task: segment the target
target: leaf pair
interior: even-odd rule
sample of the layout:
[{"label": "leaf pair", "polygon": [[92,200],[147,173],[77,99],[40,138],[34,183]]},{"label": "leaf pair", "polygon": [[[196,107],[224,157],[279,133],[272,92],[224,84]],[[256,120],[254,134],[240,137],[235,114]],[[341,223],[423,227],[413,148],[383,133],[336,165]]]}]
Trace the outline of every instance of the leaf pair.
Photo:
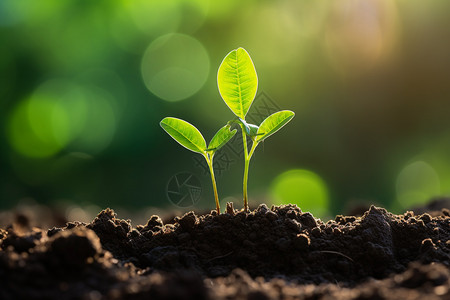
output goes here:
[{"label": "leaf pair", "polygon": [[184,147],[194,152],[205,155],[208,153],[212,155],[229,141],[236,133],[236,129],[230,131],[230,125],[226,125],[219,130],[214,136],[207,147],[206,142],[203,136],[197,128],[191,124],[181,119],[170,117],[165,117],[160,123],[161,127],[177,142]]}]

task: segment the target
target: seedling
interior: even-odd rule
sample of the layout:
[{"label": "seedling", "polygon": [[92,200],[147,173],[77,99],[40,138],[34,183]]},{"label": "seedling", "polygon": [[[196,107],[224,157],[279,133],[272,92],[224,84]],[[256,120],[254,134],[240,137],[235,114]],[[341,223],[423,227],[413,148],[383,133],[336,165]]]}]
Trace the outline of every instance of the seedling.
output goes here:
[{"label": "seedling", "polygon": [[[258,144],[277,131],[291,120],[295,116],[294,112],[287,110],[277,112],[267,117],[259,126],[247,123],[245,117],[256,95],[258,84],[257,74],[251,58],[245,49],[239,48],[228,53],[219,67],[217,79],[219,92],[221,96],[227,105],[237,117],[237,120],[230,121],[228,125],[235,123],[239,124],[242,131],[243,144],[244,150],[244,170],[243,187],[244,211],[248,212],[248,201],[247,188],[249,164],[251,158]],[[247,136],[251,137],[252,143],[250,151],[248,151],[247,142]]]},{"label": "seedling", "polygon": [[[217,80],[220,94],[227,105],[238,118],[230,121],[215,134],[207,147],[205,139],[197,128],[191,124],[178,118],[166,117],[159,123],[165,131],[182,146],[194,152],[202,154],[205,158],[209,168],[215,197],[216,207],[217,213],[220,214],[220,208],[217,189],[213,167],[213,160],[214,154],[230,140],[235,134],[237,130],[230,130],[232,124],[238,124],[242,130],[242,134],[244,151],[244,172],[243,185],[244,211],[248,212],[248,201],[247,188],[249,164],[251,158],[258,144],[277,131],[291,120],[295,116],[294,112],[287,110],[280,111],[273,114],[266,118],[259,126],[252,124],[246,122],[245,117],[256,95],[258,83],[256,71],[252,61],[246,50],[241,47],[230,52],[224,59],[219,67]],[[249,151],[247,145],[247,135],[252,139],[252,146]]]},{"label": "seedling", "polygon": [[205,158],[208,165],[211,176],[215,199],[217,213],[220,214],[220,208],[216,183],[214,174],[213,163],[214,154],[230,140],[236,133],[236,129],[230,131],[230,125],[228,124],[221,128],[214,136],[207,147],[206,142],[203,136],[197,128],[191,124],[181,119],[170,117],[165,117],[160,123],[161,127],[176,141],[181,145],[189,150],[203,155]]}]

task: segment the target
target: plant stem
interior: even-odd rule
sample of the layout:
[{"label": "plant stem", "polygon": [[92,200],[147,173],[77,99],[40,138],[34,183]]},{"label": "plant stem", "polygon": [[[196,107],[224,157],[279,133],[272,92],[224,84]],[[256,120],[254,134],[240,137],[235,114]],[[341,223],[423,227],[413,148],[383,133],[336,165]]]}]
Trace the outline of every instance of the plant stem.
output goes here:
[{"label": "plant stem", "polygon": [[253,141],[252,146],[250,152],[247,156],[245,160],[244,177],[244,209],[247,213],[249,209],[248,204],[248,198],[247,191],[248,177],[249,165],[250,161],[255,149],[258,144],[257,142]]},{"label": "plant stem", "polygon": [[243,182],[243,187],[244,205],[244,211],[247,212],[249,211],[248,202],[247,187],[248,177],[249,161],[247,158],[245,161],[244,175]]},{"label": "plant stem", "polygon": [[249,163],[248,154],[247,143],[246,134],[243,126],[241,123],[241,129],[243,141],[244,153],[244,166],[243,189],[244,211],[247,212],[249,211],[248,204],[247,184],[248,178],[248,171]]},{"label": "plant stem", "polygon": [[249,166],[250,160],[255,150],[255,149],[259,143],[254,140],[252,142],[252,146],[250,150],[250,152],[248,152],[247,141],[245,130],[243,124],[240,124],[242,133],[244,152],[244,170],[243,185],[244,211],[247,212],[249,211],[248,200],[248,194],[247,190],[248,180],[248,176]]},{"label": "plant stem", "polygon": [[220,206],[219,202],[217,189],[216,182],[214,174],[213,163],[213,155],[210,156],[210,158],[208,154],[206,155],[205,156],[206,160],[209,167],[214,192],[216,207],[217,214],[220,214]]},{"label": "plant stem", "polygon": [[256,148],[259,143],[260,142],[257,142],[253,141],[252,146],[252,147],[248,156],[248,160],[250,160],[251,159],[254,152]]}]

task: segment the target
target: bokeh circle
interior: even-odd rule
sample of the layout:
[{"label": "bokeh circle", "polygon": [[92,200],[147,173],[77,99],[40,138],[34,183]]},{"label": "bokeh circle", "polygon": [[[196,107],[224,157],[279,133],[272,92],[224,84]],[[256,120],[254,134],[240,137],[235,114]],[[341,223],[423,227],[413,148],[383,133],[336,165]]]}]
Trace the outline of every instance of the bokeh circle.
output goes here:
[{"label": "bokeh circle", "polygon": [[195,94],[205,83],[209,73],[210,63],[209,56],[204,46],[196,39],[187,35],[175,33],[162,36],[153,41],[146,50],[142,58],[141,69],[143,80],[149,91],[160,98],[167,101],[179,101],[187,98]]}]

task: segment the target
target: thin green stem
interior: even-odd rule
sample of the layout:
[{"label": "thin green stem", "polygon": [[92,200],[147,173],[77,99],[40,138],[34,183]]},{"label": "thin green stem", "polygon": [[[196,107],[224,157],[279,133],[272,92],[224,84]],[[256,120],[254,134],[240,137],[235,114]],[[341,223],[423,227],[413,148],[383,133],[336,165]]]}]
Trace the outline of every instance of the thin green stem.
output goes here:
[{"label": "thin green stem", "polygon": [[247,190],[248,180],[249,164],[252,156],[258,144],[257,142],[253,141],[252,146],[250,152],[247,156],[245,160],[244,175],[244,179],[243,183],[244,187],[244,209],[247,213],[249,209],[248,204],[248,197]]},{"label": "thin green stem", "polygon": [[214,155],[209,156],[207,153],[205,156],[210,171],[213,188],[214,192],[216,207],[217,214],[220,214],[220,206],[219,202],[217,189],[216,182],[214,174],[213,163],[213,157]]},{"label": "thin green stem", "polygon": [[245,130],[243,125],[241,123],[241,128],[243,141],[244,153],[244,162],[245,168],[244,167],[243,187],[244,212],[248,212],[248,196],[247,191],[248,171],[248,167],[249,163],[248,156],[247,142]]},{"label": "thin green stem", "polygon": [[244,206],[244,211],[247,212],[249,211],[248,202],[247,187],[248,177],[249,161],[247,158],[245,161],[244,175],[243,182],[243,188]]},{"label": "thin green stem", "polygon": [[257,142],[253,141],[252,146],[252,147],[248,156],[248,160],[250,160],[251,159],[254,152],[256,148],[259,143],[260,142]]},{"label": "thin green stem", "polygon": [[254,140],[252,142],[252,146],[250,150],[250,152],[248,152],[247,141],[246,133],[243,124],[240,124],[242,133],[243,140],[244,154],[244,170],[243,185],[244,211],[247,212],[249,211],[248,200],[248,188],[247,190],[248,182],[248,178],[249,166],[250,160],[258,144],[259,143]]}]

